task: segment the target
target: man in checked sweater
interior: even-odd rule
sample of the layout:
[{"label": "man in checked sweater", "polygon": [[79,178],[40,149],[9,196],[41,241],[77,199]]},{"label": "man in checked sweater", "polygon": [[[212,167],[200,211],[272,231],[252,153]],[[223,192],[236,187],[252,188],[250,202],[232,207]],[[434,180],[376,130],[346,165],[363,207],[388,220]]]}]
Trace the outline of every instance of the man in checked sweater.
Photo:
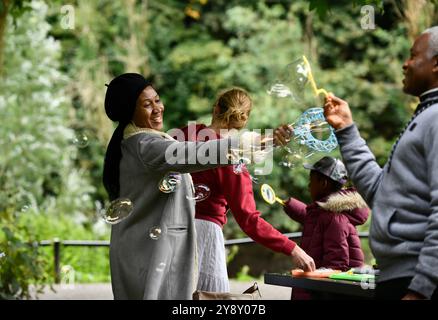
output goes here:
[{"label": "man in checked sweater", "polygon": [[330,94],[326,99],[325,114],[328,122],[335,128],[343,159],[352,180],[360,193],[372,209],[372,216],[370,232],[370,245],[381,272],[377,280],[376,299],[438,299],[438,118],[438,25],[424,31],[415,41],[411,49],[411,55],[403,65],[403,92],[420,98],[420,102],[412,118],[394,145],[386,166],[380,168],[353,121],[348,103]]}]

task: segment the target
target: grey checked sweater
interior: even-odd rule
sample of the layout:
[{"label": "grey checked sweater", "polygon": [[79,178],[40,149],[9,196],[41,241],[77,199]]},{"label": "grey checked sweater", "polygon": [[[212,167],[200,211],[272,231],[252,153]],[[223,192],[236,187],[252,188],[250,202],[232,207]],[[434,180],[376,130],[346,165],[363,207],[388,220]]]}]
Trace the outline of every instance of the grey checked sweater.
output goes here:
[{"label": "grey checked sweater", "polygon": [[413,277],[409,289],[430,298],[438,284],[438,104],[433,104],[415,118],[400,138],[392,156],[390,172],[387,163],[383,169],[379,167],[374,156],[371,152],[354,124],[336,132],[344,162],[351,178],[360,193],[372,209],[372,216],[370,234],[370,245],[381,272],[378,282],[404,277]]}]

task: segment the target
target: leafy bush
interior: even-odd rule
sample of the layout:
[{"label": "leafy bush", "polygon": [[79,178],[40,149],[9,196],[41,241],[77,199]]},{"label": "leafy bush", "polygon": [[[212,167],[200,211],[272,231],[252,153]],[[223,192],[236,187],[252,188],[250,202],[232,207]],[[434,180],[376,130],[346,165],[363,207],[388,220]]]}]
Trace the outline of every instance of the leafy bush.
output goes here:
[{"label": "leafy bush", "polygon": [[30,298],[31,294],[29,287],[30,283],[36,286],[36,293],[40,293],[42,289],[42,285],[47,282],[49,278],[49,273],[43,268],[47,261],[47,257],[39,250],[37,245],[38,241],[26,226],[17,226],[16,221],[16,216],[11,212],[4,211],[0,213],[1,228],[0,233],[0,299]]},{"label": "leafy bush", "polygon": [[[28,297],[30,284],[37,284],[49,280],[46,256],[36,247],[28,244],[42,239],[51,219],[58,219],[71,224],[87,221],[87,216],[95,214],[94,203],[90,195],[96,190],[89,184],[87,172],[77,167],[78,145],[74,143],[75,133],[69,126],[71,116],[70,105],[65,89],[68,79],[60,70],[61,47],[59,42],[48,35],[50,26],[45,20],[48,7],[43,1],[32,1],[29,5],[31,10],[27,10],[13,23],[9,18],[6,36],[4,72],[0,89],[0,137],[2,152],[0,156],[0,249],[6,255],[2,259],[0,274],[0,291],[3,297]],[[35,225],[40,220],[40,226]]]},{"label": "leafy bush", "polygon": [[[108,240],[110,227],[101,220],[95,222],[91,228],[85,221],[71,219],[70,217],[54,212],[46,212],[48,213],[30,214],[22,217],[20,224],[30,226],[33,233],[38,235],[40,239],[51,240],[56,238],[60,240]],[[110,282],[109,259],[109,251],[108,247],[66,247],[61,246],[60,266],[70,266],[74,272],[74,280],[76,283],[99,282]],[[54,281],[53,248],[54,247],[50,246],[39,249],[51,258],[43,265],[44,271],[52,276],[49,280]]]}]

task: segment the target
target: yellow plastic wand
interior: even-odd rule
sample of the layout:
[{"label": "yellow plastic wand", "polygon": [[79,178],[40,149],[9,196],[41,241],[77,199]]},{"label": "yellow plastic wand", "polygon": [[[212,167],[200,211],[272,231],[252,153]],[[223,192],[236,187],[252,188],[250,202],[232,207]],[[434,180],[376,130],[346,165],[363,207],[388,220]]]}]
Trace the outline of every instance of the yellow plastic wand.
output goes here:
[{"label": "yellow plastic wand", "polygon": [[303,55],[303,60],[307,67],[309,71],[308,77],[311,84],[312,88],[315,93],[315,95],[319,96],[322,92],[325,96],[328,96],[328,92],[324,89],[320,88],[319,89],[317,88],[315,80],[314,80],[310,65],[310,64],[307,59],[306,56]]},{"label": "yellow plastic wand", "polygon": [[275,197],[275,200],[279,203],[284,206],[285,205],[285,201],[277,197]]}]

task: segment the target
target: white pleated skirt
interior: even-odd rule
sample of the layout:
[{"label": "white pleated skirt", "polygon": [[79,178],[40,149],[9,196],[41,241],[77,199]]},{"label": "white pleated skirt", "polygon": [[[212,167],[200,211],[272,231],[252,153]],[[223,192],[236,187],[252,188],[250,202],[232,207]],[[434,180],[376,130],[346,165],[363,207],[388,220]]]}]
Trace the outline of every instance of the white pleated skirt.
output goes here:
[{"label": "white pleated skirt", "polygon": [[198,261],[199,273],[197,288],[198,290],[214,292],[230,292],[227,270],[223,232],[219,225],[212,222],[200,219],[195,219],[197,238]]}]

